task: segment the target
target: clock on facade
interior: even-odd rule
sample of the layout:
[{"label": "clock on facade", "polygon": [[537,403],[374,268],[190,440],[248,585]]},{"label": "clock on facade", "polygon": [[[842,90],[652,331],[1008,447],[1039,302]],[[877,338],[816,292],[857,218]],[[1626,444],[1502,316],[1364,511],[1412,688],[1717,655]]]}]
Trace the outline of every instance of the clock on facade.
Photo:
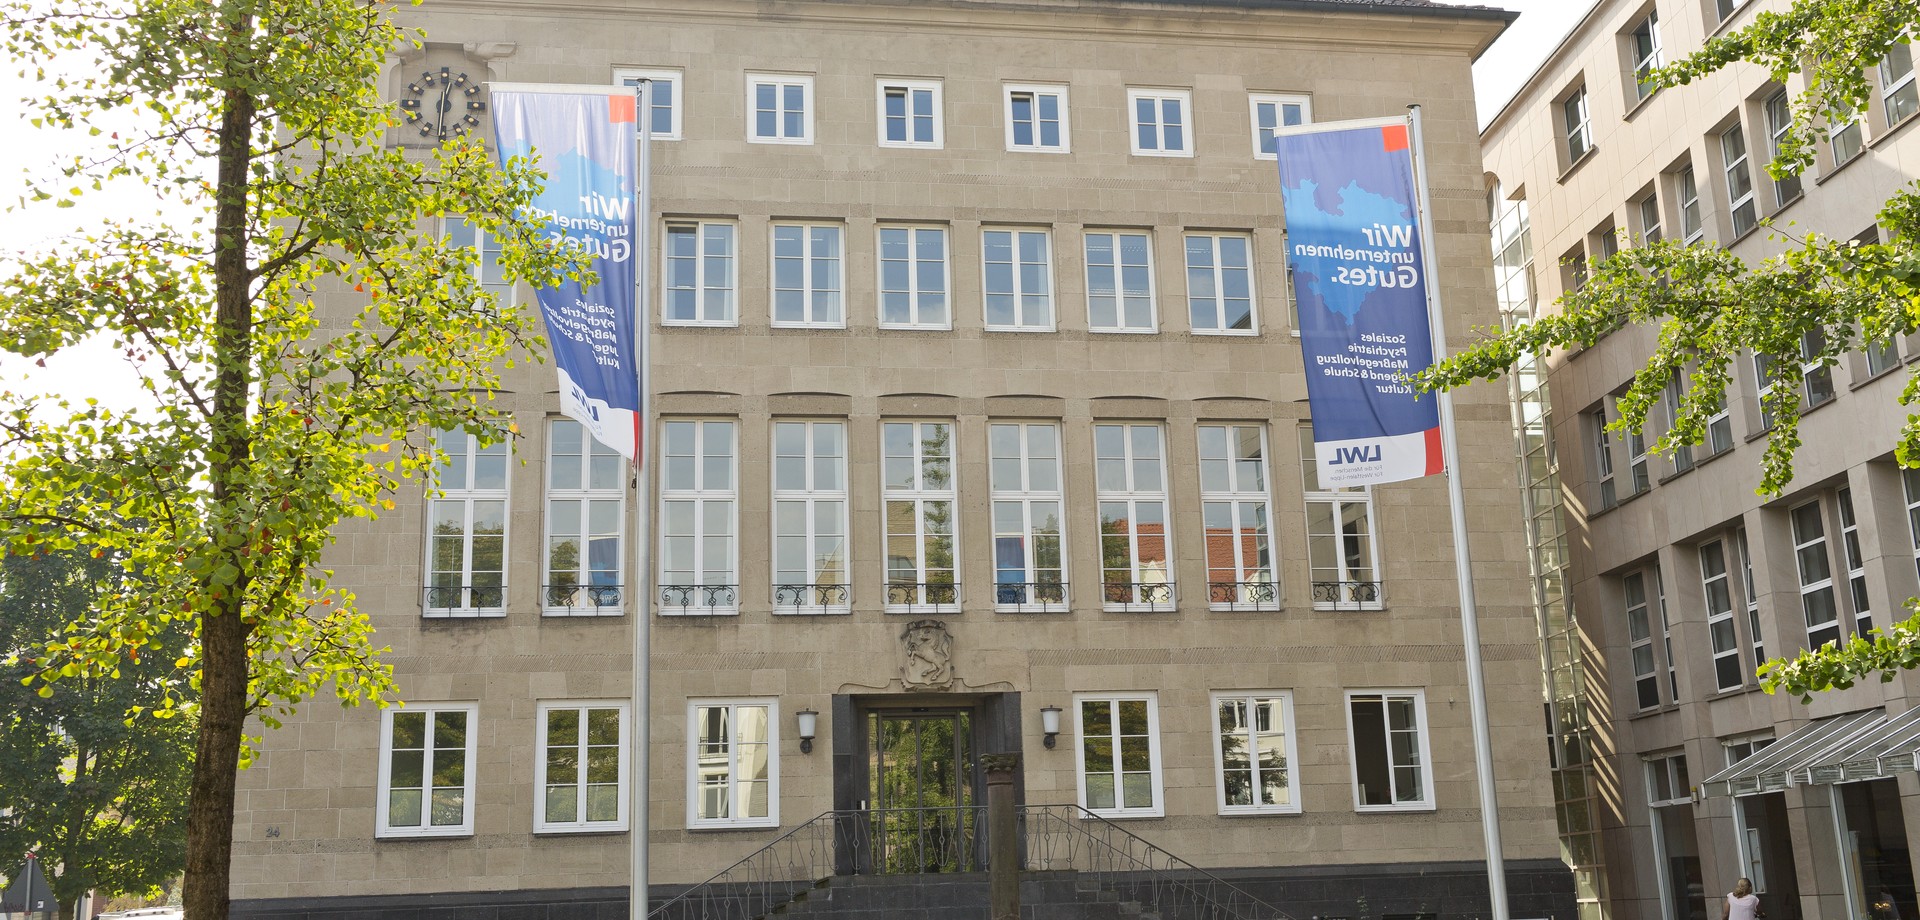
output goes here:
[{"label": "clock on facade", "polygon": [[417,125],[420,136],[441,141],[465,135],[481,125],[479,114],[485,111],[487,103],[477,98],[482,91],[479,83],[470,79],[466,73],[454,73],[448,66],[441,66],[437,72],[426,71],[416,80],[405,85],[406,97],[399,102],[407,124]]}]

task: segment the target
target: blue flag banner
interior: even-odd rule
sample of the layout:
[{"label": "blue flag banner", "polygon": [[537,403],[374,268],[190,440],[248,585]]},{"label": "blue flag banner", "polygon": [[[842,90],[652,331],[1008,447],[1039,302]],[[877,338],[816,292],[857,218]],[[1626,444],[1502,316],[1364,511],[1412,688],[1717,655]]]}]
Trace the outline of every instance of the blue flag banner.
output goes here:
[{"label": "blue flag banner", "polygon": [[1332,488],[1412,480],[1444,470],[1436,398],[1415,393],[1402,378],[1430,367],[1433,356],[1416,189],[1406,118],[1283,127],[1275,136],[1287,233],[1287,251],[1298,305],[1300,334],[1320,483]]},{"label": "blue flag banner", "polygon": [[516,156],[536,158],[549,179],[522,219],[544,219],[551,237],[589,253],[598,282],[590,286],[570,280],[536,291],[558,372],[562,413],[581,422],[598,440],[632,460],[640,456],[642,427],[635,306],[635,194],[636,190],[635,97],[628,87],[551,87],[495,85],[490,96],[500,162]]}]

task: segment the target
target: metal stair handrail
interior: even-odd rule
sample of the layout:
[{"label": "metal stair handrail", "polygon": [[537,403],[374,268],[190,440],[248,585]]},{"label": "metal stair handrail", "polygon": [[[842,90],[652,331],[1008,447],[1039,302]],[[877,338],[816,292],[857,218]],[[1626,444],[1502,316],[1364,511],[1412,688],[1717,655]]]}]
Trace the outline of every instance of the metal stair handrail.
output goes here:
[{"label": "metal stair handrail", "polygon": [[1155,908],[1165,917],[1177,917],[1183,920],[1293,920],[1289,915],[1227,881],[1164,850],[1115,823],[1076,804],[1059,805],[1028,805],[1020,808],[1026,870],[1074,871],[1123,897]]},{"label": "metal stair handrail", "polygon": [[[698,920],[735,916],[746,918],[759,916],[817,882],[834,874],[832,828],[847,812],[827,811],[790,830],[702,882],[687,889],[647,913],[648,920],[670,920],[677,917]],[[792,857],[805,857],[803,873],[777,872],[782,866],[793,870],[801,867]],[[770,857],[784,852],[789,858],[786,862],[772,861]],[[822,830],[826,830],[825,846],[815,846]]]}]

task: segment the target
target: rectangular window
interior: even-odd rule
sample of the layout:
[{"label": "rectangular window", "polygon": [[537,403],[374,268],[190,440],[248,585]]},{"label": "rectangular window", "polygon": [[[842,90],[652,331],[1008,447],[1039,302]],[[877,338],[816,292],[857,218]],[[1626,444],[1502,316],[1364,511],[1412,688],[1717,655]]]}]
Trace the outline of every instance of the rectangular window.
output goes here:
[{"label": "rectangular window", "polygon": [[688,828],[723,827],[779,827],[777,702],[770,700],[696,700],[689,703],[688,784]]},{"label": "rectangular window", "polygon": [[506,557],[509,498],[508,466],[510,446],[505,441],[482,447],[474,436],[464,431],[434,430],[433,447],[443,458],[432,479],[440,494],[430,499],[431,527],[424,615],[430,617],[504,616],[506,596]]},{"label": "rectangular window", "polygon": [[1802,396],[1802,406],[1808,408],[1825,403],[1835,397],[1830,367],[1826,363],[1822,353],[1826,347],[1826,340],[1823,331],[1813,330],[1803,334],[1801,342]]},{"label": "rectangular window", "polygon": [[1280,594],[1270,535],[1265,430],[1258,425],[1202,425],[1197,428],[1209,601],[1211,609],[1279,610]]},{"label": "rectangular window", "polygon": [[878,101],[879,145],[883,147],[912,147],[938,149],[943,146],[942,85],[939,81],[895,80],[880,80],[877,85]]},{"label": "rectangular window", "polygon": [[1747,614],[1750,643],[1754,662],[1759,663],[1767,660],[1764,639],[1761,628],[1760,606],[1751,554],[1746,533],[1743,528],[1735,531],[1734,540],[1742,571],[1742,588]]},{"label": "rectangular window", "polygon": [[1196,333],[1231,334],[1254,334],[1256,330],[1251,262],[1251,240],[1247,235],[1190,233],[1185,236],[1185,247],[1191,329]]},{"label": "rectangular window", "polygon": [[1084,238],[1087,279],[1089,330],[1096,332],[1122,332],[1149,333],[1157,331],[1150,235],[1144,232],[1088,231]]},{"label": "rectangular window", "polygon": [[773,605],[776,613],[850,613],[850,582],[847,565],[848,532],[845,423],[838,422],[781,422],[774,423],[773,502],[774,506]]},{"label": "rectangular window", "polygon": [[683,73],[677,70],[643,70],[622,68],[614,71],[616,85],[635,86],[643,79],[651,81],[651,137],[655,140],[680,140],[682,136],[682,101]]},{"label": "rectangular window", "polygon": [[[1668,429],[1671,430],[1678,425],[1681,416],[1682,396],[1681,382],[1678,378],[1669,382],[1663,393],[1663,402],[1667,415]],[[1690,470],[1694,465],[1693,446],[1684,444],[1674,445],[1672,461],[1676,472]]]},{"label": "rectangular window", "polygon": [[1164,442],[1161,426],[1149,424],[1103,424],[1094,426],[1097,501],[1101,539],[1103,603],[1108,610],[1172,610],[1175,601],[1168,521]]},{"label": "rectangular window", "polygon": [[[1765,105],[1765,111],[1769,135],[1769,153],[1772,158],[1779,157],[1786,136],[1791,127],[1792,119],[1787,92],[1782,90],[1769,97]],[[1798,172],[1783,178],[1772,180],[1776,208],[1781,207],[1800,196],[1803,187]]]},{"label": "rectangular window", "polygon": [[1429,758],[1424,716],[1424,691],[1350,691],[1346,694],[1354,775],[1355,811],[1433,810],[1432,773],[1426,768]]},{"label": "rectangular window", "polygon": [[669,420],[663,424],[661,490],[660,583],[657,590],[661,614],[729,614],[737,611],[737,558],[736,427],[733,421]]},{"label": "rectangular window", "polygon": [[1128,99],[1132,114],[1132,153],[1136,155],[1191,157],[1192,153],[1189,137],[1188,110],[1191,104],[1191,93],[1183,90],[1128,89]]},{"label": "rectangular window", "polygon": [[493,296],[497,305],[512,305],[515,301],[515,285],[506,279],[505,270],[500,261],[501,249],[499,241],[493,234],[459,215],[449,215],[443,219],[444,231],[451,246],[473,250],[475,261],[473,268],[475,288]]},{"label": "rectangular window", "polygon": [[1872,628],[1871,602],[1866,578],[1864,557],[1850,489],[1844,486],[1836,492],[1835,497],[1842,528],[1842,546],[1848,571],[1849,595],[1855,619],[1855,634],[1865,637]]},{"label": "rectangular window", "polygon": [[1673,653],[1671,620],[1664,587],[1664,578],[1661,570],[1656,563],[1652,569],[1662,633],[1662,653],[1665,659],[1668,681],[1669,700],[1678,703],[1681,697],[1677,677],[1677,661]]},{"label": "rectangular window", "polygon": [[1902,468],[1901,472],[1909,526],[1909,532],[1916,564],[1916,570],[1920,572],[1920,470]]},{"label": "rectangular window", "polygon": [[1718,689],[1722,691],[1736,689],[1744,684],[1745,679],[1736,632],[1730,581],[1724,543],[1718,539],[1701,545],[1698,550],[1714,668]]},{"label": "rectangular window", "polygon": [[1888,126],[1898,124],[1920,108],[1920,85],[1916,84],[1911,46],[1904,43],[1892,45],[1880,66],[1882,100]]},{"label": "rectangular window", "polygon": [[548,615],[618,615],[624,611],[623,585],[626,466],[620,454],[592,437],[582,424],[571,419],[556,419],[550,422],[547,465],[547,547],[543,605]]},{"label": "rectangular window", "polygon": [[1648,441],[1643,429],[1628,432],[1626,436],[1631,494],[1637,495],[1650,490],[1649,457]]},{"label": "rectangular window", "polygon": [[1311,423],[1298,427],[1298,435],[1307,523],[1309,565],[1313,601],[1316,609],[1353,610],[1381,609],[1383,605],[1371,487],[1343,488],[1320,483]]},{"label": "rectangular window", "polygon": [[1659,204],[1658,193],[1649,195],[1638,203],[1642,241],[1646,244],[1652,244],[1663,239],[1662,219]]},{"label": "rectangular window", "polygon": [[814,84],[812,76],[757,74],[748,73],[747,78],[748,142],[807,145],[813,143],[813,121],[812,117]]},{"label": "rectangular window", "polygon": [[1591,129],[1586,87],[1582,86],[1561,103],[1562,118],[1566,141],[1569,165],[1579,161],[1592,147]]},{"label": "rectangular window", "polygon": [[1637,99],[1643,99],[1651,95],[1656,88],[1649,82],[1650,72],[1664,65],[1658,26],[1658,16],[1656,10],[1649,10],[1645,18],[1637,23],[1630,37],[1631,50]]},{"label": "rectangular window", "polygon": [[1817,648],[1838,640],[1840,636],[1833,582],[1821,503],[1817,500],[1791,509],[1790,515],[1802,604],[1807,628],[1808,648]]},{"label": "rectangular window", "polygon": [[947,231],[937,227],[880,226],[877,231],[879,251],[879,323],[882,328],[950,329]]},{"label": "rectangular window", "polygon": [[1651,633],[1651,616],[1644,574],[1636,571],[1622,579],[1630,646],[1630,653],[1638,708],[1643,711],[1660,706],[1660,694],[1656,663]]},{"label": "rectangular window", "polygon": [[958,611],[959,589],[955,551],[957,499],[951,422],[889,421],[882,424],[887,593],[886,604],[889,611]]},{"label": "rectangular window", "polygon": [[538,794],[534,826],[535,832],[622,831],[628,829],[627,772],[622,763],[622,752],[628,748],[628,705],[625,701],[577,702],[541,702],[537,708],[538,736],[535,783]]},{"label": "rectangular window", "polygon": [[1724,21],[1747,2],[1747,0],[1715,0],[1717,14],[1720,20]]},{"label": "rectangular window", "polygon": [[1099,816],[1111,818],[1163,816],[1160,751],[1158,746],[1157,697],[1150,693],[1134,695],[1075,695],[1076,726],[1081,742],[1077,764],[1080,776],[1080,805]]},{"label": "rectangular window", "polygon": [[1650,820],[1654,846],[1653,854],[1664,915],[1675,920],[1697,916],[1702,912],[1695,904],[1700,901],[1695,880],[1703,877],[1695,826],[1693,794],[1684,755],[1673,755],[1648,759],[1646,765]]},{"label": "rectangular window", "polygon": [[983,293],[986,329],[1001,331],[1052,331],[1054,327],[1052,271],[1049,233],[1043,230],[988,230],[983,230]]},{"label": "rectangular window", "polygon": [[1771,356],[1755,353],[1753,357],[1754,373],[1761,416],[1761,429],[1772,429],[1776,420],[1771,400],[1777,381]]},{"label": "rectangular window", "polygon": [[1001,610],[1030,610],[1065,611],[1067,600],[1059,428],[1048,423],[995,423],[990,425],[990,475],[995,575],[995,606]]},{"label": "rectangular window", "polygon": [[843,229],[838,225],[780,224],[772,225],[772,325],[778,327],[844,328],[843,291]]},{"label": "rectangular window", "polygon": [[478,706],[471,703],[416,703],[405,707],[382,710],[379,788],[377,802],[377,837],[470,836],[474,831],[473,810],[476,745],[471,742]]},{"label": "rectangular window", "polygon": [[1068,108],[1068,87],[1055,85],[1008,85],[1005,89],[1005,110],[1008,151],[1065,153],[1070,151]]},{"label": "rectangular window", "polygon": [[665,272],[665,298],[662,321],[666,325],[730,326],[736,324],[736,232],[733,224],[704,222],[668,222],[664,244]]},{"label": "rectangular window", "polygon": [[1742,126],[1736,123],[1719,137],[1723,159],[1729,206],[1732,217],[1734,236],[1740,236],[1757,226],[1757,206],[1754,199],[1747,147]]},{"label": "rectangular window", "polygon": [[1843,121],[1836,121],[1829,115],[1826,129],[1834,169],[1851,161],[1863,149],[1862,138],[1862,119],[1859,112],[1851,112],[1849,117]]},{"label": "rectangular window", "polygon": [[1291,693],[1284,691],[1213,693],[1212,700],[1217,722],[1215,753],[1218,773],[1218,807],[1221,814],[1299,813],[1301,807],[1294,786],[1292,765],[1298,763],[1292,727]]},{"label": "rectangular window", "polygon": [[1599,496],[1599,507],[1603,510],[1613,508],[1617,503],[1614,462],[1612,453],[1611,434],[1607,427],[1608,421],[1604,409],[1597,409],[1589,414],[1589,426],[1594,438],[1595,477]]},{"label": "rectangular window", "polygon": [[1693,168],[1689,165],[1681,169],[1676,179],[1679,190],[1680,209],[1682,220],[1683,242],[1690,245],[1704,237],[1704,226],[1696,177]]},{"label": "rectangular window", "polygon": [[1730,409],[1723,392],[1718,402],[1714,413],[1709,416],[1707,422],[1707,445],[1712,456],[1733,448],[1733,437],[1731,428]]},{"label": "rectangular window", "polygon": [[1310,98],[1303,96],[1255,93],[1249,96],[1254,155],[1256,159],[1275,160],[1277,156],[1274,136],[1276,129],[1309,123],[1311,119]]}]

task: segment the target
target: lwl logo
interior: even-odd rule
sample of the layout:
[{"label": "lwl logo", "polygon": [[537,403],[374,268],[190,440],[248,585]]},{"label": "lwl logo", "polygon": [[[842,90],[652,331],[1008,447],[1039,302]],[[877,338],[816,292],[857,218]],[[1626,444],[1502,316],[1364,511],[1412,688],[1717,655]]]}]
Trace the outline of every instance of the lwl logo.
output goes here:
[{"label": "lwl logo", "polygon": [[1332,464],[1337,465],[1352,463],[1379,462],[1383,459],[1380,445],[1376,445],[1347,448],[1336,448]]}]

